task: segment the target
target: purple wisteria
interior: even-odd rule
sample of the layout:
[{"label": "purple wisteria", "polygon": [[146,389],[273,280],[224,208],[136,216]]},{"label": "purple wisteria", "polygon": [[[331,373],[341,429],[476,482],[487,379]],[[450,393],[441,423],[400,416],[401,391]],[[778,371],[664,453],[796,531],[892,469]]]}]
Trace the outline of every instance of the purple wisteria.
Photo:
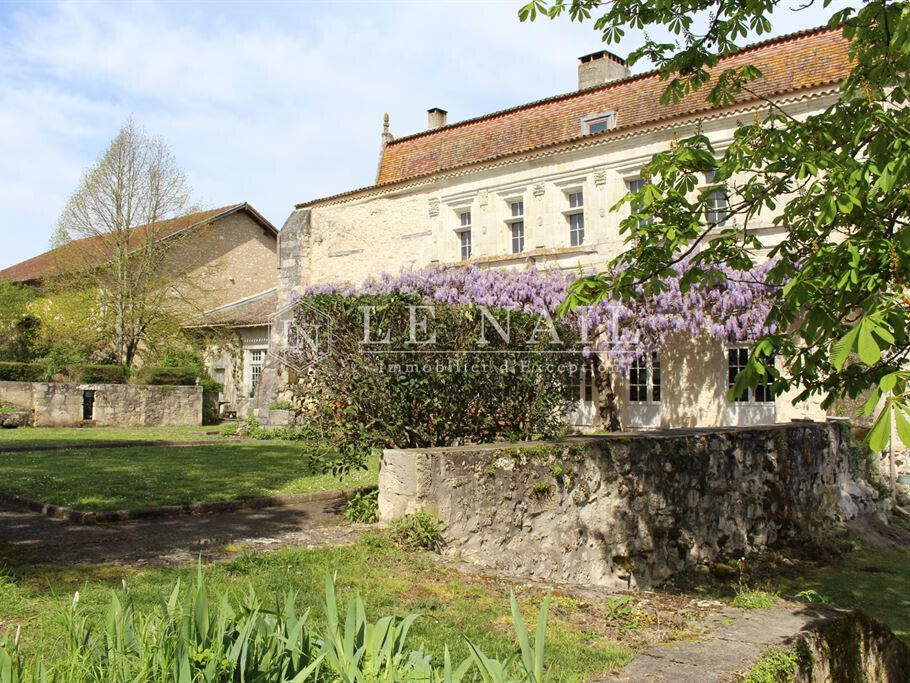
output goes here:
[{"label": "purple wisteria", "polygon": [[[644,298],[632,305],[608,298],[594,306],[571,315],[567,322],[586,326],[593,341],[589,350],[603,353],[620,367],[626,367],[637,357],[649,350],[661,348],[669,337],[680,334],[695,337],[707,335],[724,342],[744,342],[757,339],[770,331],[765,326],[772,288],[764,282],[771,263],[759,266],[748,272],[725,271],[726,278],[720,283],[704,289],[694,287],[684,293],[680,287],[680,280],[687,264],[678,264],[674,271],[676,275],[665,279],[666,291]],[[531,267],[519,270],[485,269],[468,266],[405,271],[395,276],[385,275],[368,280],[358,287],[345,284],[324,284],[312,286],[305,291],[304,296],[319,294],[408,294],[421,297],[427,302],[471,304],[554,316],[570,285],[580,274],[553,269],[541,270]]]}]

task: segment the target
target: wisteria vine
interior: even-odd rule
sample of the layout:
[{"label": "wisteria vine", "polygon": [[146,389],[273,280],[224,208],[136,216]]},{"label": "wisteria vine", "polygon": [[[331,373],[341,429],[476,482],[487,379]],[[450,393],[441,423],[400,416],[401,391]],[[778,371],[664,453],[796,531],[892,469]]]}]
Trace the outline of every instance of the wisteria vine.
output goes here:
[{"label": "wisteria vine", "polygon": [[[721,341],[734,343],[755,340],[774,329],[766,326],[772,287],[766,283],[766,275],[772,264],[767,263],[746,272],[727,270],[717,284],[702,288],[693,287],[683,293],[679,283],[688,265],[683,263],[676,265],[673,276],[664,278],[665,290],[661,294],[640,297],[638,304],[630,305],[619,300],[607,299],[586,310],[570,314],[567,322],[586,325],[597,337],[587,352],[601,352],[617,366],[627,368],[635,358],[650,349],[661,349],[670,336],[686,334],[692,337],[707,335]],[[347,296],[366,294],[406,294],[420,297],[427,303],[435,302],[485,306],[555,316],[569,286],[580,274],[554,269],[543,270],[532,267],[518,270],[489,269],[467,266],[424,269],[371,278],[359,286],[347,284],[317,284],[306,289],[303,295],[336,294]]]}]

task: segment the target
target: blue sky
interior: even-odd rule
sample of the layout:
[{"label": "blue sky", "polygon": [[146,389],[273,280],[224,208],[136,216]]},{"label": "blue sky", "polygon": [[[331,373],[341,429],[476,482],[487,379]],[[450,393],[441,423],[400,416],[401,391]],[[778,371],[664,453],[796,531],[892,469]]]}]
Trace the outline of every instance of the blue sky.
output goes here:
[{"label": "blue sky", "polygon": [[[295,203],[373,183],[384,111],[390,113],[392,134],[403,135],[426,128],[426,109],[437,106],[448,110],[451,122],[576,88],[576,57],[602,48],[599,36],[589,25],[544,20],[522,25],[515,16],[523,0],[374,2],[194,3],[12,3],[0,1],[0,203],[4,249],[0,254],[1,268],[46,250],[57,216],[84,169],[97,158],[128,116],[169,143],[188,175],[199,204],[215,206],[248,200],[280,228]],[[834,8],[793,12],[789,5],[776,12],[775,35],[822,24]],[[640,43],[635,32],[610,50],[624,56]]]}]

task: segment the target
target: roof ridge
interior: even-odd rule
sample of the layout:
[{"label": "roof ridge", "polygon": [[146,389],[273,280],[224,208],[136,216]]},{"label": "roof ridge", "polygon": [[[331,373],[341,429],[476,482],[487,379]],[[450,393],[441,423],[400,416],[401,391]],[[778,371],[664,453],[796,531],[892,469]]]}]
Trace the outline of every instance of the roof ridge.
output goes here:
[{"label": "roof ridge", "polygon": [[[247,210],[259,222],[264,221],[276,235],[278,230],[245,201],[214,208],[196,210],[150,223],[145,223],[130,228],[129,232],[147,229],[151,226],[165,226],[183,220],[192,220],[186,225],[160,237],[159,240],[167,240],[208,221],[217,220],[241,209]],[[14,282],[23,282],[39,278],[47,274],[47,268],[42,268],[40,260],[49,258],[52,254],[71,245],[101,238],[103,234],[78,238],[46,250],[26,259],[8,266],[0,270],[0,280],[8,280]],[[37,272],[22,277],[8,272],[37,261]]]},{"label": "roof ridge", "polygon": [[[566,139],[539,145],[525,150],[500,154],[474,161],[470,161],[445,168],[380,183],[376,183],[298,203],[294,209],[308,208],[324,202],[331,202],[369,191],[382,192],[397,186],[405,186],[421,181],[425,182],[434,176],[459,171],[475,166],[482,166],[495,162],[502,164],[502,160],[512,157],[522,157],[552,149],[581,144],[586,140],[610,140],[614,134],[633,135],[660,129],[667,123],[702,115],[706,109],[693,109],[665,119],[611,129],[595,135],[585,134]],[[835,81],[825,81],[774,93],[774,97],[783,97],[785,101],[799,94],[832,87]],[[742,110],[748,110],[761,98],[750,98],[725,108],[710,108],[706,111],[725,112],[730,115]]]},{"label": "roof ridge", "polygon": [[208,310],[200,314],[200,317],[210,314],[215,313],[229,309],[233,307],[240,306],[266,296],[277,291],[277,286],[268,289],[222,305]]},{"label": "roof ridge", "polygon": [[[386,147],[392,147],[399,143],[422,137],[426,137],[467,125],[550,103],[568,99],[577,96],[611,88],[660,75],[658,68],[652,70],[583,89],[578,89],[528,102],[459,121],[435,129],[420,131],[396,138],[387,143]],[[738,50],[722,56],[722,60],[767,47],[827,32],[837,31],[839,29],[826,26],[818,26],[767,39],[745,46]]]}]

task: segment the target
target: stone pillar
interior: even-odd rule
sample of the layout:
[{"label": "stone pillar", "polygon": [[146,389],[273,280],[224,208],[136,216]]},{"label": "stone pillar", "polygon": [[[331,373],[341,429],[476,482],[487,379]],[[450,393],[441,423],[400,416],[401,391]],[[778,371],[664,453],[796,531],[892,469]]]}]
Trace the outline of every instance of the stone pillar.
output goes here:
[{"label": "stone pillar", "polygon": [[[310,209],[296,209],[288,218],[280,231],[278,241],[278,311],[292,304],[294,294],[299,292],[309,281],[309,262],[311,231]],[[287,387],[287,371],[271,352],[266,357],[254,397],[251,399],[250,412],[262,425],[271,425],[271,418],[269,407]],[[269,331],[270,349],[282,343],[281,336],[285,331],[273,325]]]}]

